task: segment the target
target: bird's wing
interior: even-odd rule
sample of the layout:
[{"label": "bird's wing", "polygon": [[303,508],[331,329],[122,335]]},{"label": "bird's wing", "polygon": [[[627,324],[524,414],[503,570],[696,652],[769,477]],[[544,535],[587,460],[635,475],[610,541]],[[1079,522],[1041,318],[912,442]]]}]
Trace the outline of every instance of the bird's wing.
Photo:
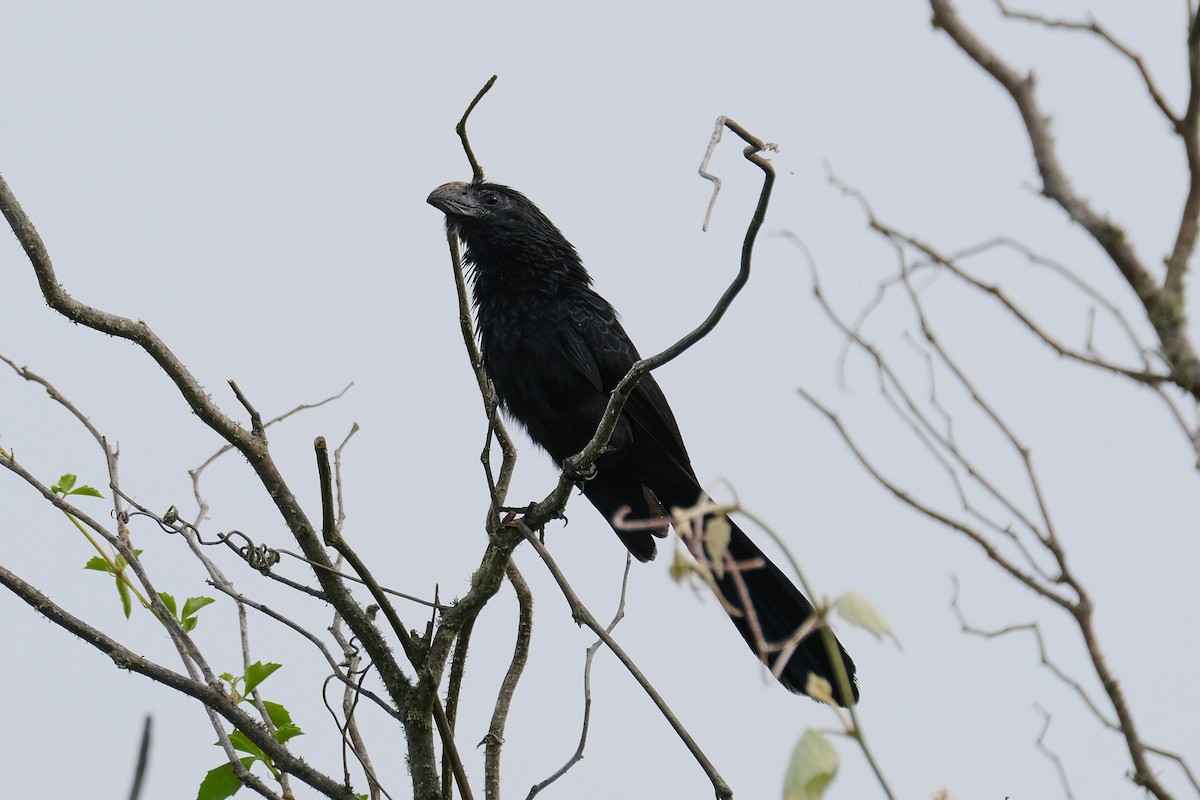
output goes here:
[{"label": "bird's wing", "polygon": [[[612,390],[640,357],[634,345],[622,327],[611,306],[597,295],[589,293],[584,302],[571,303],[569,313],[571,325],[566,346],[571,363],[581,370],[595,386],[606,394]],[[624,413],[633,425],[647,435],[690,472],[690,464],[678,425],[663,392],[650,374],[641,379],[628,400]]]}]

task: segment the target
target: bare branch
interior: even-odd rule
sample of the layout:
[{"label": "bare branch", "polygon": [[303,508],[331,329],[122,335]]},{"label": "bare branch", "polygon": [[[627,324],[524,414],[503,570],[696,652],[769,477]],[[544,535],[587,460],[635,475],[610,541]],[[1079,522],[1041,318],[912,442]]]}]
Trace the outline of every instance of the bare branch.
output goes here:
[{"label": "bare branch", "polygon": [[[562,777],[577,763],[582,760],[588,734],[592,701],[591,692],[591,670],[595,655],[604,643],[601,638],[586,649],[583,677],[584,708],[579,742],[574,753],[560,768],[547,778],[531,787],[525,800],[530,800],[548,786]],[[632,556],[627,554],[617,609],[605,630],[610,634],[624,617],[627,588],[632,560]]]},{"label": "bare branch", "polygon": [[484,739],[485,749],[485,796],[490,800],[500,800],[500,755],[504,740],[504,732],[511,703],[528,658],[533,622],[533,599],[530,587],[514,563],[510,561],[505,572],[518,599],[518,620],[516,640],[509,667],[501,683],[487,734]]},{"label": "bare branch", "polygon": [[963,534],[983,550],[987,557],[1020,582],[1052,602],[1069,611],[1073,608],[1072,601],[1055,593],[1031,575],[1022,570],[997,550],[987,538],[970,526],[943,513],[915,498],[880,472],[859,447],[836,414],[804,389],[799,389],[797,393],[831,422],[853,455],[876,481],[906,505],[939,524]]},{"label": "bare branch", "polygon": [[1177,127],[1182,119],[1173,112],[1149,71],[1142,57],[1122,43],[1093,18],[1083,22],[1048,18],[1038,14],[1011,10],[1000,0],[995,0],[996,5],[1005,17],[1034,23],[1049,28],[1087,32],[1102,40],[1128,60],[1138,71],[1149,96],[1173,127]]},{"label": "bare branch", "polygon": [[1074,691],[1100,723],[1112,730],[1118,730],[1116,723],[1106,717],[1097,704],[1090,696],[1080,682],[1069,676],[1049,657],[1040,627],[1037,623],[1029,623],[1010,625],[994,630],[984,630],[973,625],[968,621],[959,604],[960,588],[957,576],[951,575],[952,596],[950,605],[963,633],[986,639],[993,639],[1021,632],[1027,632],[1033,637],[1036,644],[1040,663],[1060,681]]},{"label": "bare branch", "polygon": [[469,116],[483,97],[492,87],[498,78],[494,74],[475,96],[465,111],[456,128],[472,170],[474,181],[481,181],[484,177],[483,169],[477,160],[471,147],[466,132],[466,124]]},{"label": "bare branch", "polygon": [[[739,271],[703,322],[672,345],[656,355],[636,362],[611,392],[609,401],[593,436],[583,450],[567,459],[576,474],[585,473],[603,453],[618,423],[626,402],[642,377],[684,353],[713,330],[749,279],[754,246],[769,204],[775,177],[774,167],[761,153],[771,146],[728,117],[719,117],[723,125],[747,142],[742,155],[763,172],[763,182],[757,205],[744,236]],[[564,471],[555,490],[528,512],[526,522],[536,530],[562,511],[574,485],[574,481]]]},{"label": "bare branch", "polygon": [[535,549],[551,573],[568,603],[574,619],[589,627],[617,657],[650,698],[709,778],[718,798],[725,800],[733,796],[732,791],[711,762],[657,691],[633,661],[581,601],[547,549],[524,519],[517,519],[511,523]]},{"label": "bare branch", "polygon": [[146,771],[148,767],[150,748],[152,736],[152,717],[147,715],[144,720],[142,735],[140,741],[137,761],[135,767],[134,776],[128,800],[139,800]]},{"label": "bare branch", "polygon": [[1064,767],[1061,758],[1045,744],[1045,738],[1051,723],[1051,714],[1041,706],[1035,703],[1035,709],[1043,716],[1044,724],[1035,743],[1039,750],[1053,763],[1058,774],[1067,800],[1074,800],[1074,796]]},{"label": "bare branch", "polygon": [[1200,230],[1200,144],[1197,140],[1197,120],[1200,116],[1200,26],[1193,25],[1189,33],[1189,72],[1191,87],[1188,110],[1184,113],[1182,134],[1188,159],[1190,183],[1176,244],[1169,258],[1165,283],[1160,287],[1128,241],[1124,230],[1094,209],[1089,202],[1077,194],[1060,163],[1047,120],[1038,103],[1032,75],[1021,75],[988,47],[961,20],[951,0],[930,0],[935,26],[942,28],[968,57],[985,70],[1007,91],[1016,105],[1026,129],[1045,196],[1058,204],[1107,254],[1141,302],[1161,342],[1164,356],[1171,366],[1171,380],[1194,397],[1200,398],[1200,360],[1187,333],[1182,291],[1184,273]]},{"label": "bare branch", "polygon": [[[199,493],[198,481],[201,475],[211,464],[234,448],[233,444],[227,444],[221,447],[198,466],[188,471],[193,482],[194,492],[200,512],[194,524],[198,527],[206,514],[208,506]],[[354,382],[350,382],[341,391],[322,400],[313,403],[301,404],[265,422],[262,427],[266,429],[303,411],[318,408],[341,398],[354,386]]]}]

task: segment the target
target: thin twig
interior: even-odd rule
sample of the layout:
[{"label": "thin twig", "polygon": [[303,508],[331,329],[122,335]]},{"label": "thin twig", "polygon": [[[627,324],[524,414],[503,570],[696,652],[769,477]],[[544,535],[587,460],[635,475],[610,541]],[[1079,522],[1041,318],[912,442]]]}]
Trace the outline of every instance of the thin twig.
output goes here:
[{"label": "thin twig", "polygon": [[[583,674],[584,707],[583,711],[580,738],[575,751],[562,766],[547,778],[531,787],[525,800],[531,800],[544,789],[562,777],[577,763],[582,760],[586,745],[590,722],[590,713],[592,704],[591,687],[591,671],[595,655],[604,643],[603,639],[597,639],[586,651]],[[610,635],[617,625],[624,617],[628,583],[633,556],[627,553],[617,608],[611,621],[605,629]]]},{"label": "thin twig", "polygon": [[1142,57],[1118,40],[1093,18],[1085,22],[1048,18],[1038,14],[1011,10],[1000,0],[995,0],[995,4],[1005,17],[1035,23],[1045,27],[1088,32],[1099,38],[1127,59],[1138,70],[1148,94],[1174,128],[1180,123],[1180,116],[1173,112],[1149,71]]},{"label": "thin twig", "polygon": [[650,698],[711,781],[717,797],[723,799],[733,797],[732,791],[720,774],[658,692],[628,655],[581,601],[549,552],[536,534],[522,518],[511,523],[525,538],[536,551],[546,565],[568,603],[573,618],[590,628],[617,657]]},{"label": "thin twig", "polygon": [[500,800],[500,757],[507,720],[513,697],[528,659],[533,623],[533,599],[530,587],[514,563],[510,561],[505,572],[518,599],[518,619],[516,641],[508,670],[502,680],[485,740],[485,795],[488,800]]},{"label": "thin twig", "polygon": [[151,741],[152,737],[152,717],[148,714],[145,718],[138,751],[138,757],[135,767],[133,780],[128,800],[139,800],[143,785],[144,778],[148,768]]},{"label": "thin twig", "polygon": [[[611,392],[609,401],[593,436],[583,450],[567,459],[575,474],[585,473],[603,453],[618,423],[625,405],[642,377],[681,355],[712,331],[749,280],[754,246],[768,208],[775,177],[774,167],[761,153],[772,146],[752,134],[732,119],[721,117],[722,124],[747,142],[742,155],[763,172],[763,182],[758,201],[743,240],[739,271],[702,323],[673,344],[654,356],[635,362]],[[561,511],[576,484],[565,469],[554,492],[529,510],[525,520],[534,528],[538,528]]]},{"label": "thin twig", "polygon": [[497,79],[497,75],[493,75],[477,93],[467,108],[456,127],[456,131],[461,140],[466,155],[471,166],[474,181],[481,181],[484,177],[483,169],[477,160],[471,147],[466,131],[466,124],[469,116],[483,97],[492,87]]},{"label": "thin twig", "polygon": [[1035,743],[1037,747],[1053,764],[1059,776],[1065,797],[1069,800],[1074,800],[1074,795],[1071,789],[1068,777],[1061,758],[1045,744],[1045,738],[1051,723],[1051,714],[1040,705],[1035,704],[1035,709],[1043,716],[1044,724]]}]

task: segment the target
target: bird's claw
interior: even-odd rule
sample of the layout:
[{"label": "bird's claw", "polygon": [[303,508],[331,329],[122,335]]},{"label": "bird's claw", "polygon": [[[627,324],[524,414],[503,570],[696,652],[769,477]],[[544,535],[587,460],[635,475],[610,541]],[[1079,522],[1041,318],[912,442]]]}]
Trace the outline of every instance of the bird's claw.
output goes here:
[{"label": "bird's claw", "polygon": [[562,472],[571,482],[581,485],[585,482],[594,478],[597,473],[597,469],[594,463],[590,464],[586,467],[581,469],[575,466],[572,459],[568,458],[562,462]]}]

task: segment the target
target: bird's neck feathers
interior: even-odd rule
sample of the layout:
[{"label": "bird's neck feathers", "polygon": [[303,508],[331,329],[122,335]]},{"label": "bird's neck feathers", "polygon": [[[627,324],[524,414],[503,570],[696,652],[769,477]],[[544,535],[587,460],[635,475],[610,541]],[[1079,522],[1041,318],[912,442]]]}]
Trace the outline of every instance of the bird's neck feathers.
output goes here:
[{"label": "bird's neck feathers", "polygon": [[587,289],[592,281],[573,246],[551,225],[547,231],[537,227],[519,232],[486,230],[471,231],[468,226],[459,226],[459,235],[465,245],[464,259],[471,271],[475,301],[479,305],[516,294],[528,299],[540,294],[553,296],[572,289]]}]

